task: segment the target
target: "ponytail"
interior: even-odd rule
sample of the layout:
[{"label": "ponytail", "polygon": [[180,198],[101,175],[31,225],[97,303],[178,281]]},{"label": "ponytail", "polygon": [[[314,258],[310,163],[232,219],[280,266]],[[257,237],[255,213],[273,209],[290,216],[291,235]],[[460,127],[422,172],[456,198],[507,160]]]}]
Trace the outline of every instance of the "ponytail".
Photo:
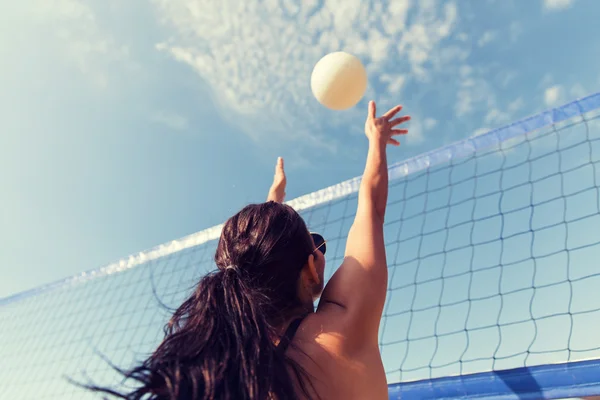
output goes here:
[{"label": "ponytail", "polygon": [[279,351],[273,341],[276,332],[268,322],[265,311],[269,306],[267,297],[249,286],[241,276],[242,272],[235,268],[229,267],[202,278],[193,294],[177,309],[165,328],[165,338],[153,354],[139,366],[128,372],[120,371],[125,377],[138,382],[141,386],[129,394],[95,386],[85,386],[89,389],[127,400],[151,399],[156,400],[184,400],[216,399],[237,400],[296,399],[297,395],[288,367],[292,370],[303,391],[305,390],[302,377],[304,370]]},{"label": "ponytail", "polygon": [[165,338],[152,355],[138,366],[127,372],[116,368],[126,379],[138,382],[138,388],[131,392],[121,393],[116,390],[85,385],[88,389],[128,400],[206,400],[210,399],[239,400],[292,400],[298,398],[298,388],[305,398],[310,398],[306,384],[315,392],[310,377],[300,365],[288,357],[274,343],[285,323],[297,315],[298,311],[312,309],[312,303],[303,304],[297,294],[301,271],[314,248],[314,244],[303,220],[291,207],[273,202],[269,202],[246,207],[227,221],[223,228],[214,259],[219,270],[202,278],[193,293],[175,312],[165,328]]}]

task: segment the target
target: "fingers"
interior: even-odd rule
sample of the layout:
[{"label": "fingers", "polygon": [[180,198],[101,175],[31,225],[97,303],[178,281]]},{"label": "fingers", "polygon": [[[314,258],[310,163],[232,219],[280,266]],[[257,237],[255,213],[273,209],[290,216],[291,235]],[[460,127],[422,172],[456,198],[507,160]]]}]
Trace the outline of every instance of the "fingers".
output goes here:
[{"label": "fingers", "polygon": [[275,171],[276,169],[276,173],[279,172],[284,172],[284,161],[282,157],[278,157],[276,166]]},{"label": "fingers", "polygon": [[393,127],[410,120],[412,118],[409,116],[403,116],[390,121],[390,126]]},{"label": "fingers", "polygon": [[368,112],[368,117],[372,119],[374,119],[376,115],[376,105],[374,101],[370,101],[369,103]]},{"label": "fingers", "polygon": [[384,114],[382,117],[388,120],[394,117],[402,108],[402,106],[401,105],[397,105]]},{"label": "fingers", "polygon": [[389,132],[391,132],[391,135],[403,135],[408,133],[408,129],[393,129]]},{"label": "fingers", "polygon": [[388,144],[390,144],[396,146],[400,146],[400,142],[398,140],[391,138],[389,139],[388,140]]}]

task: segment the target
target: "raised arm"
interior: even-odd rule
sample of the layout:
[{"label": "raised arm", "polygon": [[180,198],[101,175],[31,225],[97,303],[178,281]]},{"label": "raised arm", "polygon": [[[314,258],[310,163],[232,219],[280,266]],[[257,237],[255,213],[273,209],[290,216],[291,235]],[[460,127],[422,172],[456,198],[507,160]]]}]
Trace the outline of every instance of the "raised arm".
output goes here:
[{"label": "raised arm", "polygon": [[279,157],[276,164],[274,178],[273,182],[268,194],[267,201],[272,201],[280,203],[283,203],[286,193],[285,191],[286,187],[287,181],[284,169],[284,165],[283,158]]},{"label": "raised arm", "polygon": [[396,106],[381,117],[376,117],[376,107],[374,102],[370,102],[368,115],[364,130],[369,141],[369,146],[366,164],[359,191],[357,212],[348,236],[344,261],[328,283],[322,295],[323,311],[330,305],[338,306],[332,311],[339,313],[342,321],[341,325],[346,337],[358,345],[377,345],[379,324],[384,305],[387,287],[387,266],[384,241],[383,228],[388,192],[388,177],[386,148],[388,144],[398,146],[399,142],[392,136],[408,133],[406,129],[394,129],[401,123],[410,120],[409,116],[393,119],[403,107]]}]

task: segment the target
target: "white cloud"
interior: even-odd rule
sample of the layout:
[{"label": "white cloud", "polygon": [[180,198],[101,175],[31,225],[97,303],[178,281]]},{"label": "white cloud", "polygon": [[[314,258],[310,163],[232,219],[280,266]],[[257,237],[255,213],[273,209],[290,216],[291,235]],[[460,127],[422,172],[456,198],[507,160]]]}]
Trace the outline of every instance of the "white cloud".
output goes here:
[{"label": "white cloud", "polygon": [[385,74],[380,77],[380,81],[387,84],[387,90],[389,94],[398,95],[401,91],[406,81],[406,77],[403,75],[395,75]]},{"label": "white cloud", "polygon": [[569,90],[571,99],[572,98],[581,98],[586,96],[586,95],[590,94],[581,84],[577,83],[576,83]]},{"label": "white cloud", "polygon": [[518,98],[511,102],[509,104],[507,108],[508,112],[513,113],[515,113],[521,110],[525,107],[525,103],[523,99],[519,96]]},{"label": "white cloud", "polygon": [[459,70],[457,76],[460,84],[456,95],[455,110],[456,116],[467,120],[474,117],[481,116],[480,128],[474,131],[472,136],[476,136],[491,130],[505,125],[515,120],[515,114],[521,113],[525,105],[524,100],[520,97],[508,102],[498,99],[493,87],[485,78],[486,74],[485,68],[463,65]]},{"label": "white cloud", "polygon": [[478,110],[489,110],[495,107],[495,97],[493,89],[483,76],[483,72],[479,69],[475,69],[467,65],[463,65],[459,71],[459,86],[455,106],[455,112],[458,117],[462,117]]},{"label": "white cloud", "polygon": [[[342,113],[332,113],[324,109],[313,99],[309,85],[312,67],[324,55],[332,51],[344,50],[356,54],[365,64],[370,75],[369,95],[374,94],[380,99],[394,101],[408,81],[416,79],[427,80],[442,56],[448,63],[466,55],[458,49],[442,54],[442,41],[452,33],[458,19],[458,11],[454,1],[449,1],[442,7],[434,0],[411,1],[397,0],[385,4],[358,0],[327,0],[320,2],[271,1],[263,4],[233,0],[153,0],[168,29],[170,38],[157,44],[157,48],[195,70],[201,78],[209,84],[221,109],[228,113],[236,113],[242,117],[237,119],[243,132],[258,140],[270,135],[323,147],[322,121],[327,120],[335,126],[338,119],[346,124],[362,122],[364,110],[353,110]],[[378,86],[373,87],[375,76],[381,76]],[[327,142],[333,150],[335,144],[329,137]]]},{"label": "white cloud", "polygon": [[463,42],[467,42],[469,40],[469,36],[466,33],[462,32],[457,34],[456,34],[455,38],[460,41]]},{"label": "white cloud", "polygon": [[574,0],[544,0],[543,3],[543,8],[546,10],[553,11],[562,10],[568,8],[572,6],[574,2]]},{"label": "white cloud", "polygon": [[497,108],[491,108],[487,113],[484,118],[484,123],[496,126],[509,122],[512,116],[507,112],[502,111]]},{"label": "white cloud", "polygon": [[556,106],[561,97],[562,93],[562,89],[560,85],[554,85],[554,86],[547,88],[544,93],[544,102],[546,106]]},{"label": "white cloud", "polygon": [[171,129],[180,131],[188,128],[189,124],[187,118],[184,117],[176,113],[168,111],[158,111],[155,115],[151,116],[151,120],[164,125]]},{"label": "white cloud", "polygon": [[504,112],[504,107],[494,107],[490,108],[484,118],[484,123],[489,126],[498,127],[509,123],[515,120],[515,114],[520,112],[524,108],[525,104],[524,100],[520,96],[514,100],[508,103]]},{"label": "white cloud", "polygon": [[406,127],[409,131],[408,134],[401,137],[400,141],[408,145],[416,145],[420,144],[425,141],[424,130],[424,123],[417,117],[413,117],[410,122],[410,125]]},{"label": "white cloud", "polygon": [[516,71],[504,70],[500,72],[499,72],[498,76],[501,81],[501,87],[506,88],[518,77],[518,73]]},{"label": "white cloud", "polygon": [[514,43],[515,42],[519,39],[524,30],[520,22],[514,21],[516,22],[512,22],[509,26],[509,35],[510,41]]},{"label": "white cloud", "polygon": [[497,35],[495,31],[489,30],[488,30],[480,37],[477,43],[478,47],[482,47],[488,44],[494,40],[496,40],[495,39]]},{"label": "white cloud", "polygon": [[425,130],[430,130],[437,126],[437,120],[432,118],[425,118],[423,122],[423,127],[424,125]]},{"label": "white cloud", "polygon": [[410,62],[412,74],[418,79],[425,80],[428,78],[427,71],[423,64],[428,61],[435,46],[449,35],[456,22],[458,14],[455,3],[447,3],[444,8],[443,15],[438,17],[436,10],[436,3],[429,0],[425,1],[421,0],[418,16],[415,18],[415,22],[409,26],[402,36],[398,46],[398,50],[400,54],[406,54]]},{"label": "white cloud", "polygon": [[470,49],[465,46],[450,45],[445,47],[441,48],[436,52],[431,60],[435,68],[435,72],[440,72],[447,71],[447,69],[453,65],[460,64],[466,60],[470,54]]},{"label": "white cloud", "polygon": [[387,12],[390,18],[383,18],[381,21],[385,31],[388,35],[392,35],[397,34],[401,32],[405,29],[406,25],[407,16],[410,6],[410,0],[397,0],[390,2]]},{"label": "white cloud", "polygon": [[138,71],[140,66],[131,60],[128,47],[119,43],[109,31],[101,27],[92,8],[81,0],[36,0],[34,4],[30,6],[32,20],[41,26],[46,28],[50,34],[62,44],[62,50],[70,61],[75,64],[81,73],[88,78],[91,83],[101,88],[105,88],[111,79],[108,69],[114,65],[118,65],[129,70]]},{"label": "white cloud", "polygon": [[379,30],[375,29],[370,29],[368,37],[368,45],[370,49],[370,56],[373,63],[376,64],[380,63],[388,58],[389,54],[389,49],[392,44],[390,38],[383,35]]},{"label": "white cloud", "polygon": [[[515,114],[522,110],[525,105],[525,103],[521,97],[519,97],[512,101],[505,107],[492,106],[485,114],[483,118],[483,127],[476,130],[473,134],[474,137],[481,134],[508,124],[515,120]],[[497,103],[494,97],[490,100],[490,104],[495,104]]]}]

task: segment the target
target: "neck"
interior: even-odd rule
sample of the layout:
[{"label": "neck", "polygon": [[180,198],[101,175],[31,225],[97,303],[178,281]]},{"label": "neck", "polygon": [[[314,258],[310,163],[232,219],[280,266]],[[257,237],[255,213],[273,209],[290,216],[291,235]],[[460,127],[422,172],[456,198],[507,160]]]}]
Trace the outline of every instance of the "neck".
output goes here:
[{"label": "neck", "polygon": [[281,336],[283,336],[285,332],[288,328],[291,323],[296,320],[300,318],[304,318],[314,312],[313,307],[311,303],[310,307],[305,306],[297,308],[294,312],[290,313],[290,317],[287,317],[278,324],[275,329],[278,341]]}]

